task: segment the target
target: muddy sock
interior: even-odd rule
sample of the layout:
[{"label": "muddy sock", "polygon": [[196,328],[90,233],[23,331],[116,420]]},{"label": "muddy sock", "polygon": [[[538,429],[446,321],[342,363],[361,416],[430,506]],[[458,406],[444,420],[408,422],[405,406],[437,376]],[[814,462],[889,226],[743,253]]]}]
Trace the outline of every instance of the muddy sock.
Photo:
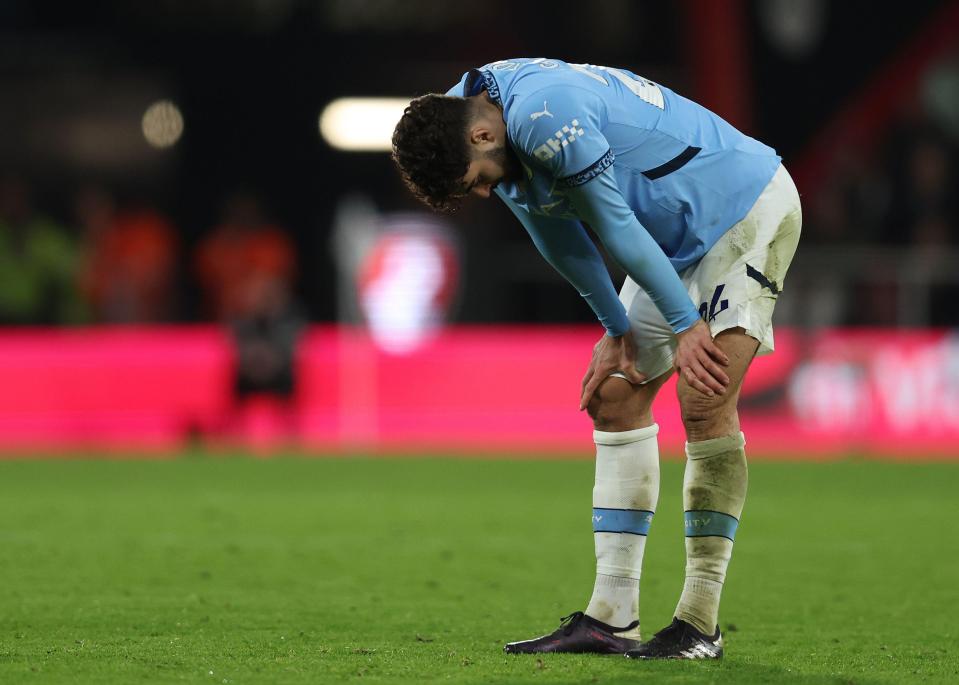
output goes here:
[{"label": "muddy sock", "polygon": [[734,435],[686,444],[687,463],[684,480],[684,500],[687,562],[684,588],[675,613],[676,617],[689,623],[705,634],[712,635],[717,627],[720,597],[732,551],[733,543],[745,500],[748,476],[744,449],[745,441],[742,432]]}]

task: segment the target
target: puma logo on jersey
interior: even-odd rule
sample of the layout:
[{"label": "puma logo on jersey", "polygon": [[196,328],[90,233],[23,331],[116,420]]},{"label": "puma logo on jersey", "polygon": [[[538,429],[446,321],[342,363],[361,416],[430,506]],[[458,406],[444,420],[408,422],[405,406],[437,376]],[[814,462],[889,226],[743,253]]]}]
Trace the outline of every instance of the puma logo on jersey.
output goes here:
[{"label": "puma logo on jersey", "polygon": [[547,101],[544,101],[544,108],[542,111],[531,113],[530,119],[534,121],[543,116],[547,116],[553,119],[553,114],[548,111],[547,106]]},{"label": "puma logo on jersey", "polygon": [[547,161],[551,159],[565,147],[584,135],[584,129],[580,127],[578,119],[573,119],[569,125],[565,125],[554,133],[553,137],[547,139],[545,143],[536,148],[533,152],[534,156],[541,161]]}]

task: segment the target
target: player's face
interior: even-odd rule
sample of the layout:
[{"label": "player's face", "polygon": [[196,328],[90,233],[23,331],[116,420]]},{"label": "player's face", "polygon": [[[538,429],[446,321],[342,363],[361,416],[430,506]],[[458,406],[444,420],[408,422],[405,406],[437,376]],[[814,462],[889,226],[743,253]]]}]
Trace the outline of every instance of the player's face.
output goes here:
[{"label": "player's face", "polygon": [[471,124],[467,140],[472,160],[465,175],[461,180],[463,194],[470,194],[483,198],[489,198],[494,188],[501,182],[519,179],[520,165],[515,154],[507,143],[506,126],[500,109],[486,98],[478,101],[479,113]]},{"label": "player's face", "polygon": [[517,172],[519,165],[512,150],[504,143],[499,143],[485,148],[482,152],[474,151],[474,156],[462,181],[464,194],[470,194],[482,198],[489,198],[493,190],[500,182],[515,180],[518,176]]}]

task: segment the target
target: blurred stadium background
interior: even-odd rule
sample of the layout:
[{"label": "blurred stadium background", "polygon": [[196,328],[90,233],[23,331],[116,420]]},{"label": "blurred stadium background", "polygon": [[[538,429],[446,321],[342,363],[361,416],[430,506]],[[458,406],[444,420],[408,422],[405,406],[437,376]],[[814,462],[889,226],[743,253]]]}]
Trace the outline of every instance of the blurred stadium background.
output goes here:
[{"label": "blurred stadium background", "polygon": [[[954,456],[959,423],[959,297],[957,146],[959,142],[959,3],[938,1],[874,4],[798,0],[653,3],[605,0],[582,12],[577,2],[466,5],[409,0],[99,2],[74,6],[11,0],[0,6],[0,322],[0,450],[20,453],[100,449],[162,452],[196,444],[316,451],[492,450],[589,453],[588,423],[571,411],[595,327],[575,292],[538,257],[504,207],[478,201],[453,217],[432,216],[413,203],[392,171],[384,137],[409,96],[446,89],[468,67],[512,55],[542,55],[629,67],[702,102],[780,152],[804,195],[804,237],[777,312],[778,355],[757,362],[742,403],[752,443],[763,454],[903,453]],[[659,410],[670,448],[681,445],[668,391]]]},{"label": "blurred stadium background", "polygon": [[[446,90],[466,69],[498,59],[533,55],[628,67],[706,105],[781,153],[804,198],[804,233],[775,316],[777,353],[754,363],[741,403],[751,465],[751,491],[721,617],[730,652],[720,668],[655,664],[644,670],[663,682],[957,682],[955,639],[959,538],[949,533],[959,473],[959,1],[726,0],[460,3],[423,0],[104,0],[82,3],[0,1],[0,682],[318,682],[323,681],[636,682],[632,665],[585,659],[503,660],[502,641],[537,634],[585,598],[594,570],[587,513],[592,467],[590,421],[576,410],[580,380],[599,327],[577,293],[548,268],[503,205],[477,201],[452,216],[431,215],[412,201],[396,176],[384,145],[403,104],[413,95]],[[645,633],[666,623],[682,578],[681,461],[664,462],[662,496],[642,582]],[[665,390],[656,409],[665,454],[680,457],[683,435],[673,392]]]}]

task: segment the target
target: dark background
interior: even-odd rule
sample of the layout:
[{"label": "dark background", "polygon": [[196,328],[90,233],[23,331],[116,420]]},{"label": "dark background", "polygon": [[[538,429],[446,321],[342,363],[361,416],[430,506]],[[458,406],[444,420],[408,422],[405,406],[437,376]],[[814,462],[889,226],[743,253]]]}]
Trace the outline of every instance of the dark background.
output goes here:
[{"label": "dark background", "polygon": [[[811,157],[833,122],[912,49],[954,3],[917,0],[907,3],[821,2],[822,28],[812,48],[798,55],[783,50],[764,29],[763,14],[790,3],[729,2],[723,24],[711,25],[703,2],[568,1],[517,3],[493,0],[478,4],[415,1],[192,1],[54,3],[8,0],[0,5],[0,172],[29,180],[41,209],[70,227],[72,194],[92,181],[110,186],[122,202],[149,202],[170,217],[181,237],[182,260],[187,263],[191,248],[216,222],[224,196],[239,189],[259,194],[272,217],[295,239],[300,263],[297,291],[312,320],[334,319],[336,278],[328,237],[337,203],[346,193],[363,192],[383,211],[417,209],[396,178],[386,153],[337,153],[317,135],[317,115],[328,101],[343,95],[413,95],[446,89],[469,67],[512,56],[539,56],[627,67],[717,109],[750,134],[775,147],[798,180],[808,210],[823,178]],[[518,225],[498,203],[472,204],[452,220],[462,228],[465,281],[455,318],[461,321],[590,321],[591,314],[568,286],[549,275]],[[111,122],[137,121],[145,106],[159,97],[174,99],[183,111],[186,132],[175,147],[165,150],[121,144],[110,134]],[[179,283],[177,320],[200,319],[196,283],[185,265]],[[91,155],[70,143],[79,121],[116,154]],[[737,111],[725,111],[709,97],[727,78],[739,97]],[[732,71],[710,66],[710,52],[732,43],[739,55]],[[807,210],[806,228],[810,244],[827,241],[815,231],[815,212]],[[865,145],[871,154],[882,154],[884,136]],[[904,82],[903,99],[908,102],[917,84]],[[889,229],[864,239],[881,243]],[[527,267],[504,268],[504,257]],[[883,123],[880,129],[886,137],[894,124]]]}]

